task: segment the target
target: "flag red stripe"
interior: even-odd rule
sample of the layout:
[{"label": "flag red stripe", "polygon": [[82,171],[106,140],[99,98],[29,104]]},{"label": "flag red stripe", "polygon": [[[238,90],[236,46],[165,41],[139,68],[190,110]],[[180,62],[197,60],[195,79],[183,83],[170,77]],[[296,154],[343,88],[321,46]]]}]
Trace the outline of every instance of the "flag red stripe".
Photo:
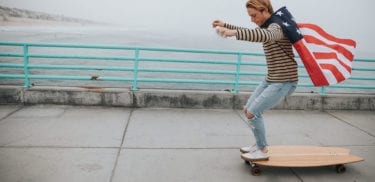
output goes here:
[{"label": "flag red stripe", "polygon": [[344,44],[349,46],[356,47],[356,42],[350,39],[344,39],[338,38],[334,36],[329,34],[326,32],[320,27],[316,25],[307,23],[299,23],[297,24],[299,28],[307,28],[311,29],[315,31],[322,36],[327,39],[341,44]]},{"label": "flag red stripe", "polygon": [[354,55],[348,50],[342,46],[337,44],[335,45],[331,45],[326,43],[321,40],[314,37],[310,35],[304,35],[305,41],[308,43],[312,43],[318,45],[324,46],[329,48],[332,49],[333,49],[342,54],[349,60],[352,61],[354,59]]},{"label": "flag red stripe", "polygon": [[316,61],[313,56],[303,42],[304,42],[304,39],[301,39],[293,44],[294,47],[300,56],[303,63],[312,81],[315,86],[325,86],[329,85],[329,84],[322,71],[320,67]]},{"label": "flag red stripe", "polygon": [[333,52],[329,53],[323,53],[315,52],[313,53],[316,59],[333,59],[337,60],[339,64],[343,66],[350,74],[351,72],[351,67],[347,65],[337,57],[337,54]]},{"label": "flag red stripe", "polygon": [[339,82],[340,82],[346,79],[343,75],[337,68],[337,67],[331,64],[320,64],[321,68],[324,69],[331,71],[335,77],[338,83]]}]

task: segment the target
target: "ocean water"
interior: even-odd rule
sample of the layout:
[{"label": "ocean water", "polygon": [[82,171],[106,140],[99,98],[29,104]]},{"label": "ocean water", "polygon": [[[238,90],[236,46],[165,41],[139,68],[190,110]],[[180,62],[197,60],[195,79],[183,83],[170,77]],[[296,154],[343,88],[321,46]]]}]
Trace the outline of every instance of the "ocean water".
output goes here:
[{"label": "ocean water", "polygon": [[[227,39],[220,37],[212,30],[212,33],[192,34],[184,32],[171,32],[163,30],[153,30],[131,29],[124,27],[114,27],[92,26],[88,27],[80,26],[75,27],[51,26],[46,27],[36,26],[2,26],[0,29],[0,41],[23,42],[60,43],[98,45],[111,45],[134,46],[165,48],[200,49],[211,50],[227,50],[253,52],[262,53],[262,44],[239,41],[232,39]],[[84,87],[122,87],[131,88],[131,83],[126,82],[94,81],[72,81],[50,80],[32,80],[33,85],[73,86]],[[212,70],[235,71],[235,66],[229,65],[220,65],[169,63],[158,62],[158,63],[143,62],[139,65],[144,68],[198,69]],[[30,48],[30,52],[47,54],[51,53],[58,54],[78,54],[108,56],[133,56],[134,52],[101,50],[53,49]],[[43,59],[33,59],[29,62],[37,64],[62,64],[79,65],[90,65],[117,66],[132,67],[132,63],[124,61],[73,60]],[[139,83],[139,88],[197,89],[200,90],[231,90],[233,85],[178,84],[170,83],[166,84],[156,83]],[[187,59],[230,60],[236,61],[238,59],[234,56],[216,55],[204,55],[180,53],[165,53],[141,52],[142,57],[174,58]],[[139,73],[140,77],[150,78],[183,79],[203,79],[226,80],[233,80],[233,76],[223,75],[179,74],[163,73]],[[127,72],[113,72],[97,70],[89,71],[59,70],[30,70],[34,74],[84,75],[113,76],[132,77],[133,73]],[[327,92],[338,92],[343,93],[362,92],[371,93],[375,90],[335,89],[328,89]],[[250,81],[255,82],[263,80],[265,76],[241,76],[240,81]],[[13,84],[22,85],[24,80],[4,79],[0,79],[0,84]],[[242,62],[255,62],[264,63],[264,58],[260,57],[244,57]],[[297,88],[297,92],[319,92],[321,88],[305,87]],[[247,71],[266,71],[264,67],[245,66],[240,69]],[[0,62],[9,63],[21,62],[22,60],[18,58],[1,58]],[[0,47],[0,52],[21,52],[21,50],[11,47]],[[374,85],[374,81],[353,81],[349,80],[345,83],[356,84],[370,84]],[[1,73],[22,73],[22,70],[12,69],[0,69]],[[249,91],[253,90],[255,86],[241,86],[239,91]],[[372,53],[358,52],[360,57],[375,57]],[[375,63],[360,63],[359,67],[375,67]],[[375,73],[367,73],[363,76],[370,76],[375,77]],[[309,83],[309,79],[300,79],[300,82]]]}]

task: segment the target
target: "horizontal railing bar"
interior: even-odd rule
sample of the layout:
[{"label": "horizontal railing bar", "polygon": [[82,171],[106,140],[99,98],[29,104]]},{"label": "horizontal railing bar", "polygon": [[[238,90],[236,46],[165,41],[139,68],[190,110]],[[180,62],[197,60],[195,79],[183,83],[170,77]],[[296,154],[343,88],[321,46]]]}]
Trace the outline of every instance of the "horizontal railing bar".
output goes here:
[{"label": "horizontal railing bar", "polygon": [[374,75],[373,77],[367,76],[352,76],[348,79],[351,80],[375,80],[375,79]]},{"label": "horizontal railing bar", "polygon": [[234,84],[234,81],[226,80],[209,80],[191,79],[170,79],[152,78],[139,78],[138,81],[141,82],[150,82],[167,83],[187,83],[204,84]]},{"label": "horizontal railing bar", "polygon": [[175,73],[184,73],[201,74],[217,74],[232,75],[236,73],[235,71],[216,70],[208,70],[190,69],[171,69],[153,68],[139,68],[138,70],[141,72],[158,72]]},{"label": "horizontal railing bar", "polygon": [[254,53],[237,51],[233,51],[217,50],[209,50],[191,49],[186,49],[168,48],[149,48],[139,47],[136,49],[143,51],[147,51],[166,52],[173,52],[186,53],[190,53],[209,54],[220,54],[233,55],[237,55],[242,54],[240,55],[257,56],[264,56],[264,54],[262,53]]},{"label": "horizontal railing bar", "polygon": [[23,54],[13,53],[0,53],[0,57],[23,57],[24,55]]},{"label": "horizontal railing bar", "polygon": [[202,60],[197,59],[193,60],[185,59],[179,59],[161,58],[151,58],[141,57],[140,56],[139,61],[150,62],[170,62],[187,63],[194,63],[211,64],[221,64],[232,65],[236,65],[236,63],[233,59],[233,61],[224,61],[210,60],[206,60],[200,59]]},{"label": "horizontal railing bar", "polygon": [[0,44],[0,46],[22,46],[27,45],[30,43],[19,42],[15,42],[5,41],[1,41]]},{"label": "horizontal railing bar", "polygon": [[22,64],[18,64],[4,63],[0,63],[0,68],[24,68],[24,65]]},{"label": "horizontal railing bar", "polygon": [[255,62],[249,63],[244,62],[242,63],[241,64],[241,65],[252,66],[265,66],[268,64],[264,63],[259,63]]},{"label": "horizontal railing bar", "polygon": [[375,85],[372,86],[368,85],[355,85],[343,84],[340,84],[336,85],[332,85],[328,87],[331,88],[344,88],[359,89],[375,89]]},{"label": "horizontal railing bar", "polygon": [[85,59],[102,60],[134,60],[134,57],[114,56],[98,56],[80,55],[81,56],[73,55],[57,55],[39,54],[29,54],[29,58],[49,58],[66,59]]},{"label": "horizontal railing bar", "polygon": [[375,68],[371,68],[357,67],[353,67],[352,70],[355,71],[375,71]]},{"label": "horizontal railing bar", "polygon": [[22,74],[0,74],[0,78],[9,79],[23,79],[25,76]]},{"label": "horizontal railing bar", "polygon": [[365,58],[355,58],[354,61],[367,62],[374,62],[375,64],[375,59]]},{"label": "horizontal railing bar", "polygon": [[92,78],[92,76],[74,76],[58,75],[29,75],[29,78],[34,79],[46,79],[63,80],[91,80]]},{"label": "horizontal railing bar", "polygon": [[239,80],[238,85],[243,85],[241,86],[248,85],[259,85],[260,82],[258,81],[259,82],[251,81],[240,81]]},{"label": "horizontal railing bar", "polygon": [[58,75],[29,75],[30,78],[35,79],[45,79],[64,80],[85,80],[90,81],[88,80],[99,81],[132,81],[132,78],[118,77],[99,76],[94,75],[92,76],[76,76]]},{"label": "horizontal railing bar", "polygon": [[90,66],[72,65],[47,65],[39,64],[37,65],[29,65],[28,68],[33,69],[61,69],[80,70],[102,70],[119,71],[132,71],[135,69],[127,67],[111,66]]}]

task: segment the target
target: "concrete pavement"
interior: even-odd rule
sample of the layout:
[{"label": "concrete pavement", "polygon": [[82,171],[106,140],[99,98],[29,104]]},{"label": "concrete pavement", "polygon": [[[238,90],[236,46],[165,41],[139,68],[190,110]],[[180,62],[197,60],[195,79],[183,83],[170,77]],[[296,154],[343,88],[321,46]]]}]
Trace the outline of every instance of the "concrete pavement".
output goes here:
[{"label": "concrete pavement", "polygon": [[0,109],[0,182],[7,182],[114,182],[132,182],[155,181],[171,182],[186,181],[202,182],[253,181],[323,181],[352,182],[373,181],[375,177],[375,111],[338,111],[272,110],[265,113],[265,119],[269,144],[274,145],[303,145],[338,146],[351,149],[353,153],[365,158],[364,162],[347,165],[347,172],[338,175],[331,167],[307,168],[280,168],[262,167],[263,172],[261,176],[252,176],[249,168],[240,158],[238,148],[254,142],[251,132],[239,110],[201,109],[174,109],[106,107],[54,105],[23,106],[19,105],[2,105]]}]

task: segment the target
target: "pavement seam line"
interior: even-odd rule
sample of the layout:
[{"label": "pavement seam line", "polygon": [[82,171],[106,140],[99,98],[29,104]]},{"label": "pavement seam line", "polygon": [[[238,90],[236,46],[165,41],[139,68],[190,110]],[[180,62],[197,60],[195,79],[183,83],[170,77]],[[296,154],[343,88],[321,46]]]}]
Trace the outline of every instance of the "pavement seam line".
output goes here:
[{"label": "pavement seam line", "polygon": [[327,112],[328,114],[337,119],[345,124],[346,124],[363,132],[372,137],[375,137],[375,135],[374,135],[367,131],[357,126],[350,123],[343,119],[338,116],[337,117],[334,113],[328,112]]},{"label": "pavement seam line", "polygon": [[0,118],[0,122],[6,119],[15,113],[23,109],[25,106],[21,105],[20,107],[9,113],[4,116],[5,117]]},{"label": "pavement seam line", "polygon": [[206,147],[208,148],[200,147],[167,147],[160,148],[154,147],[149,148],[145,147],[126,147],[121,149],[134,150],[236,150],[239,148],[237,147]]},{"label": "pavement seam line", "polygon": [[109,181],[110,182],[112,182],[114,177],[115,173],[118,163],[122,148],[123,144],[125,140],[126,133],[130,122],[134,111],[136,109],[132,108],[130,111],[129,115],[126,122],[127,122],[122,134],[122,138],[120,146],[118,147],[118,151],[116,157],[114,165],[112,169],[111,174]]},{"label": "pavement seam line", "polygon": [[9,145],[5,146],[0,146],[0,149],[4,148],[21,149],[34,149],[32,148],[39,149],[118,149],[118,147],[98,147],[80,146],[26,146],[28,145],[22,146],[16,146]]},{"label": "pavement seam line", "polygon": [[301,175],[297,175],[299,174],[294,170],[292,170],[294,169],[289,167],[289,169],[292,173],[293,174],[301,181],[299,182],[304,182],[304,180],[299,176]]},{"label": "pavement seam line", "polygon": [[251,127],[248,122],[246,117],[243,117],[242,113],[241,115],[242,111],[234,110],[234,111],[237,115],[246,125],[247,126],[251,129]]}]

